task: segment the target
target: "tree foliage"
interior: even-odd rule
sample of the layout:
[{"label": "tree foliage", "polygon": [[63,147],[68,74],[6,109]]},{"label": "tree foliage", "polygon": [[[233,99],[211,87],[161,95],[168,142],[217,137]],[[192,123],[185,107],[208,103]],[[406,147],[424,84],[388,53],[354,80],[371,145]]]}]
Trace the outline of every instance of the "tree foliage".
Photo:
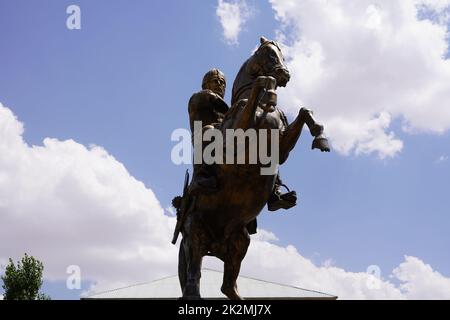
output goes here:
[{"label": "tree foliage", "polygon": [[16,266],[11,258],[9,259],[9,263],[6,267],[4,275],[1,278],[3,282],[2,288],[5,290],[4,297],[5,300],[49,300],[50,297],[39,292],[40,288],[42,285],[42,275],[44,268],[43,263],[31,256],[26,255],[18,262]]}]

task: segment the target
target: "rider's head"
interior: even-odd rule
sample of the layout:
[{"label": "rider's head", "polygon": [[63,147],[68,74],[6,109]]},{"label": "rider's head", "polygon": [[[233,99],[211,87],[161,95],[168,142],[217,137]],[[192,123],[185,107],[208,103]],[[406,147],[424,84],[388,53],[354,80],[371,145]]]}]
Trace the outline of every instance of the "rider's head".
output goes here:
[{"label": "rider's head", "polygon": [[203,78],[202,85],[202,89],[209,89],[223,98],[224,98],[226,85],[226,80],[224,75],[220,70],[216,69],[212,69],[205,74]]}]

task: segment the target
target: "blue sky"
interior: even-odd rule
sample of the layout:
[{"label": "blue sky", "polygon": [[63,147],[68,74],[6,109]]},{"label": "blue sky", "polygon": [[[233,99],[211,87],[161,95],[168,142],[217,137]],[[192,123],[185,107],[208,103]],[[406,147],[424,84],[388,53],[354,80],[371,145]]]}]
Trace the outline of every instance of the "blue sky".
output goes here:
[{"label": "blue sky", "polygon": [[[169,139],[173,130],[188,127],[187,103],[191,94],[199,90],[203,74],[212,67],[220,68],[227,77],[228,87],[226,99],[229,103],[232,82],[239,68],[259,42],[259,35],[276,38],[276,30],[284,30],[270,3],[263,1],[246,1],[252,13],[239,34],[239,43],[230,45],[224,38],[222,26],[216,13],[217,1],[81,1],[12,1],[0,0],[0,102],[11,110],[25,126],[24,139],[30,145],[41,145],[44,138],[51,137],[63,141],[69,139],[86,146],[93,144],[100,146],[126,167],[130,174],[154,192],[162,207],[167,209],[173,196],[179,193],[186,166],[176,166],[171,162],[170,153],[174,143]],[[290,211],[271,214],[264,210],[259,219],[259,227],[274,233],[279,239],[278,246],[294,245],[301,255],[319,265],[327,261],[350,272],[364,272],[369,265],[379,265],[384,278],[408,256],[418,257],[446,277],[450,277],[449,190],[450,172],[450,134],[446,129],[439,133],[417,131],[412,134],[402,130],[406,116],[398,112],[389,127],[403,143],[402,150],[382,159],[375,153],[335,152],[324,154],[310,151],[311,138],[306,131],[287,164],[280,169],[284,182],[299,193],[299,205]],[[82,30],[66,29],[66,7],[76,3],[82,11]],[[80,293],[66,290],[62,279],[55,282],[46,281],[44,288],[55,298],[75,298]],[[341,117],[345,118],[349,112],[342,109]],[[19,228],[16,236],[22,237]]]}]

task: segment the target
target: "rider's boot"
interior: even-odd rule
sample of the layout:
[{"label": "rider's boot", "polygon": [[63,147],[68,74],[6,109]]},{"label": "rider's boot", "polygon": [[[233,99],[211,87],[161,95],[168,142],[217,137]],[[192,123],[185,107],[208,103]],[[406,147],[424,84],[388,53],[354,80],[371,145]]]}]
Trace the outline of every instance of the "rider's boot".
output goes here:
[{"label": "rider's boot", "polygon": [[[284,209],[286,210],[296,206],[297,196],[296,191],[290,191],[286,185],[282,184],[281,180],[278,176],[276,181],[275,186],[271,195],[268,201],[268,211],[276,211],[280,209]],[[283,194],[280,190],[281,186],[285,187],[289,191]]]}]

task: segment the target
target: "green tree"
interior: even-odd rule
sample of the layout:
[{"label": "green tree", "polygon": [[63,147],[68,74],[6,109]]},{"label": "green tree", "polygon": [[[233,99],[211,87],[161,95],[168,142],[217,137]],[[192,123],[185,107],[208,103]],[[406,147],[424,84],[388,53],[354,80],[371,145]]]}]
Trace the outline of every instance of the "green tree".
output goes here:
[{"label": "green tree", "polygon": [[18,262],[16,266],[11,258],[9,259],[9,263],[6,267],[4,275],[1,278],[3,282],[2,286],[5,291],[4,296],[4,300],[49,300],[50,297],[39,292],[42,282],[42,275],[44,268],[43,263],[31,256],[25,254],[21,261]]}]

